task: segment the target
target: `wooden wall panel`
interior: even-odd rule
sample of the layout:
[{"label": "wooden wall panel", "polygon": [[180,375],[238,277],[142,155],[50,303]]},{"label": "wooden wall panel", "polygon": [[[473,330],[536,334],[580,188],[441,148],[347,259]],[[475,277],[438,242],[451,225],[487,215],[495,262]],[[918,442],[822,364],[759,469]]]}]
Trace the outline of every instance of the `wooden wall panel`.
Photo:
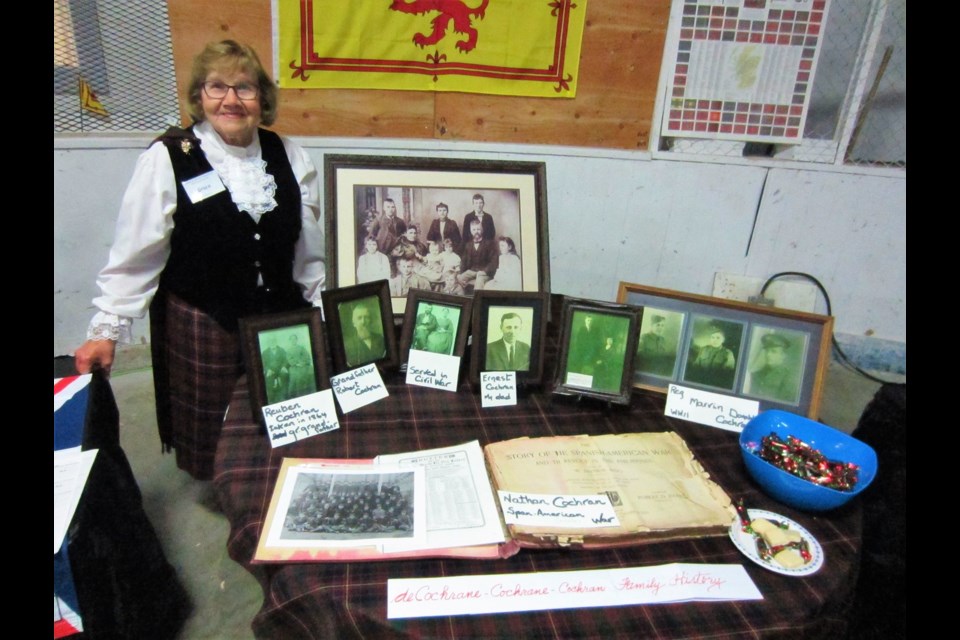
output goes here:
[{"label": "wooden wall panel", "polygon": [[520,98],[452,93],[437,95],[438,137],[501,142],[541,143],[577,146],[647,149],[661,58],[669,12],[669,2],[658,0],[590,0],[580,61],[578,93],[575,99]]},{"label": "wooden wall panel", "polygon": [[[669,0],[589,0],[581,57],[578,96],[572,99],[523,98],[475,94],[369,90],[280,90],[280,115],[274,129],[293,135],[430,138],[512,143],[526,143],[631,149],[647,149],[660,65],[669,13]],[[257,50],[266,66],[271,67],[271,26],[270,3],[263,0],[236,0],[228,4],[206,0],[168,0],[178,85],[182,87],[187,83],[191,58],[210,40],[232,38],[248,43]]]}]

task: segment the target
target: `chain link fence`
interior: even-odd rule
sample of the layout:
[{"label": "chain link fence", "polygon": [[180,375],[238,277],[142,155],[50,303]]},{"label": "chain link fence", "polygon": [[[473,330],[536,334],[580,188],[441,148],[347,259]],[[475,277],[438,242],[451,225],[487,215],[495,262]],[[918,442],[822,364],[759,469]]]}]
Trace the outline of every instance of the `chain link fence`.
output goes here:
[{"label": "chain link fence", "polygon": [[[81,132],[101,132],[158,133],[180,121],[166,1],[160,0],[54,0],[54,133]],[[101,104],[107,115],[82,108],[81,81],[94,93],[92,100]]]}]

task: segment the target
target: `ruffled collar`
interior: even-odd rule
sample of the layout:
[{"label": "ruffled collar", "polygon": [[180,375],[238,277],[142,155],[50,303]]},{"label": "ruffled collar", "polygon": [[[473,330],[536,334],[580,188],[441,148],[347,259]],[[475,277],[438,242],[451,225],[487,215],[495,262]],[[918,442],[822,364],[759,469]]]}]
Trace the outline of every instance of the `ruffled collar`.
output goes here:
[{"label": "ruffled collar", "polygon": [[245,147],[232,146],[225,143],[216,132],[210,123],[204,121],[195,125],[194,132],[201,141],[204,154],[230,193],[233,201],[241,211],[247,212],[256,222],[265,213],[272,210],[278,206],[275,197],[277,186],[274,177],[266,172],[266,161],[262,159],[259,136],[255,136],[253,142]]}]

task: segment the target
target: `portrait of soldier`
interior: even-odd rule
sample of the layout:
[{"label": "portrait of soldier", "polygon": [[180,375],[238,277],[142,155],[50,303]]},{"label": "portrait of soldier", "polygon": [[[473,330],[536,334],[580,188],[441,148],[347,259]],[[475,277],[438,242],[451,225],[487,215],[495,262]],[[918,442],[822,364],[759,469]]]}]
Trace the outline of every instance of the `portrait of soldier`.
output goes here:
[{"label": "portrait of soldier", "polygon": [[679,338],[684,324],[684,314],[679,312],[647,308],[644,312],[636,355],[635,368],[638,373],[672,378],[676,367]]},{"label": "portrait of soldier", "polygon": [[701,320],[695,324],[694,336],[690,344],[684,380],[732,390],[736,372],[737,359],[735,348],[738,352],[743,327],[735,323],[714,320],[705,322]]},{"label": "portrait of soldier", "polygon": [[779,333],[766,333],[760,337],[760,349],[752,363],[746,393],[760,397],[787,403],[796,403],[800,376],[799,366],[801,362],[791,339]]}]

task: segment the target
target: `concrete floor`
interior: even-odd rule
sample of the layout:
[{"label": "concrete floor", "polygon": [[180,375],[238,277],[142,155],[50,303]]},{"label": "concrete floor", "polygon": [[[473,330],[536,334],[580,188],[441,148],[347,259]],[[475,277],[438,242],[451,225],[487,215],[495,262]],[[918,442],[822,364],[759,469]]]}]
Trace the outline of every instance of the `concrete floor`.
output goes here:
[{"label": "concrete floor", "polygon": [[162,454],[155,418],[152,370],[148,368],[126,372],[114,372],[110,379],[120,413],[120,440],[143,495],[144,508],[158,535],[168,560],[174,567],[194,604],[193,615],[186,621],[179,638],[192,640],[211,639],[248,640],[254,637],[249,624],[263,602],[262,590],[254,578],[228,556],[226,549],[229,527],[225,516],[206,506],[212,493],[212,483],[195,481],[185,472],[177,469],[174,454]]},{"label": "concrete floor", "polygon": [[[223,515],[207,507],[212,490],[211,484],[195,481],[176,467],[173,455],[162,455],[155,419],[151,368],[124,371],[115,369],[111,381],[120,411],[121,441],[141,489],[147,514],[156,529],[167,556],[193,600],[195,609],[179,636],[185,640],[215,639],[242,640],[253,638],[250,623],[262,604],[262,591],[253,577],[228,557],[225,545],[229,532],[227,520]],[[830,367],[824,389],[821,421],[848,432],[854,428],[864,408],[880,386],[834,363]]]}]

